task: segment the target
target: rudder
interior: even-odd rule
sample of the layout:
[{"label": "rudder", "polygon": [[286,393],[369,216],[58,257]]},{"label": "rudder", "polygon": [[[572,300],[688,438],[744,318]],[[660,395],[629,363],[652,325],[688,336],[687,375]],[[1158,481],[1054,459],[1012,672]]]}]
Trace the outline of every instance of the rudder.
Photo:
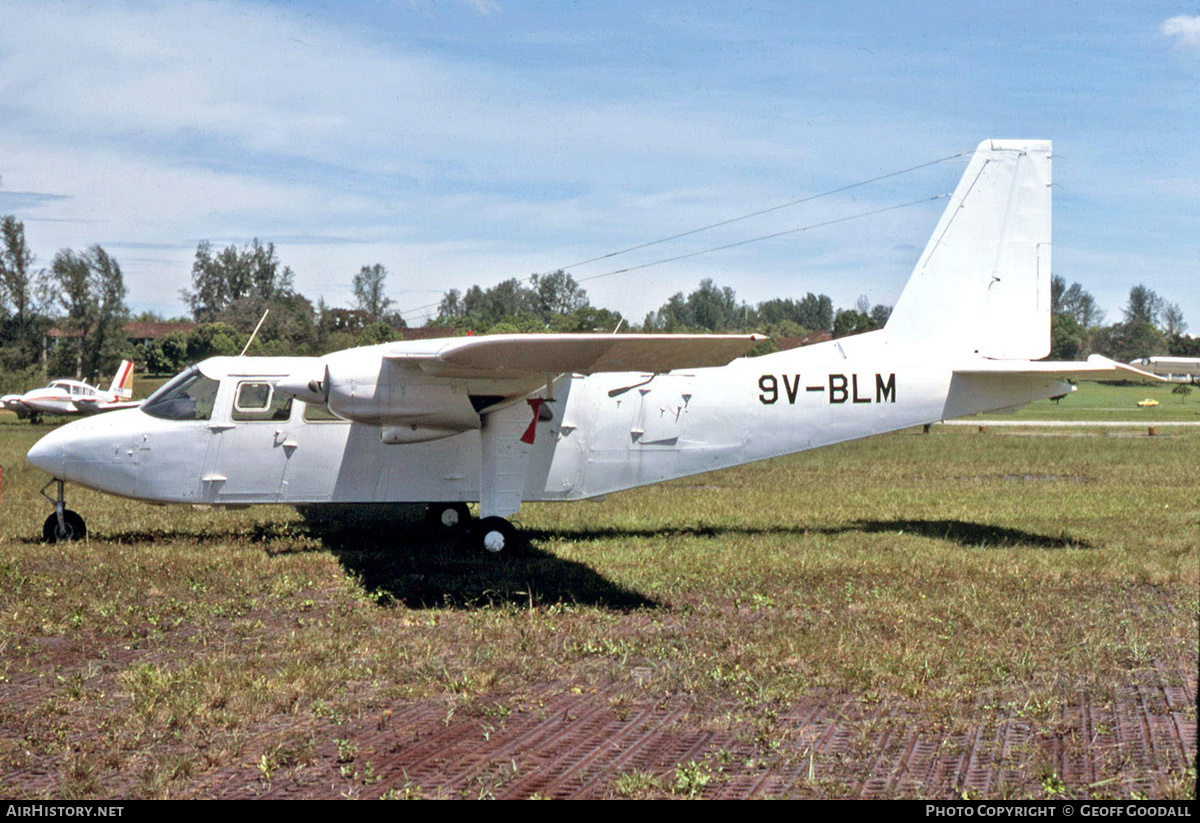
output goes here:
[{"label": "rudder", "polygon": [[1050,350],[1051,141],[987,140],[979,145],[885,326],[888,338],[892,343],[934,346],[945,353],[973,353],[993,359],[1040,359]]}]

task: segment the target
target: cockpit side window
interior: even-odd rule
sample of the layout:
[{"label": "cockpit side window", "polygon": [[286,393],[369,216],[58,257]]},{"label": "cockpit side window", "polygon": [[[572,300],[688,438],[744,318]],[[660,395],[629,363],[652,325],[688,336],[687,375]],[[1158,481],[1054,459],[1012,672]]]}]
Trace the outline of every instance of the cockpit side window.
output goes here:
[{"label": "cockpit side window", "polygon": [[219,382],[203,375],[196,367],[192,367],[174,378],[152,395],[141,407],[142,411],[156,417],[172,420],[210,420]]},{"label": "cockpit side window", "polygon": [[231,418],[236,421],[286,421],[290,418],[292,397],[275,391],[272,382],[247,380],[238,383],[234,398],[234,403]]}]

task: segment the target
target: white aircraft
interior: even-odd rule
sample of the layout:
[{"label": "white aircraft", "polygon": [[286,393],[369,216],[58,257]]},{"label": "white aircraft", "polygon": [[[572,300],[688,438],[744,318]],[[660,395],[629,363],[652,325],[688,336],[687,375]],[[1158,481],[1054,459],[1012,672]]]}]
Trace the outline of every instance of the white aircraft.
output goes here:
[{"label": "white aircraft", "polygon": [[261,503],[424,503],[445,526],[469,518],[468,502],[479,502],[479,519],[468,532],[483,549],[499,553],[518,538],[510,521],[524,501],[572,501],[955,417],[1019,405],[1072,391],[1066,380],[1121,375],[1155,379],[1135,368],[1094,356],[1085,363],[1034,362],[1049,353],[1051,150],[1049,141],[988,141],[979,146],[883,330],[755,358],[739,358],[760,338],[753,335],[504,335],[390,343],[311,358],[217,357],[193,366],[165,385],[139,408],[72,423],[47,435],[29,451],[28,460],[59,483],[54,510],[43,527],[47,540],[80,538],[86,530],[80,516],[64,508],[63,481],[146,501],[230,505]]},{"label": "white aircraft", "polygon": [[1195,381],[1200,380],[1200,358],[1155,356],[1139,358],[1131,361],[1130,365],[1142,367],[1146,371],[1178,382]]},{"label": "white aircraft", "polygon": [[18,414],[21,419],[43,414],[63,415],[90,414],[117,409],[135,407],[140,401],[131,401],[134,367],[130,361],[122,361],[108,390],[102,390],[80,381],[71,379],[54,380],[44,387],[31,390],[21,395],[12,394],[3,396],[0,401],[3,407]]}]

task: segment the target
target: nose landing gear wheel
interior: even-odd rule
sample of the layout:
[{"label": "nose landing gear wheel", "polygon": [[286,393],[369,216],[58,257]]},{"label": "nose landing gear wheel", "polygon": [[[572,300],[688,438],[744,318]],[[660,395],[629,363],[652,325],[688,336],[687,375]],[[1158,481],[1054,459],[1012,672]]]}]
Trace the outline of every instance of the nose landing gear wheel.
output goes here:
[{"label": "nose landing gear wheel", "polygon": [[53,513],[45,520],[43,528],[43,538],[45,542],[52,543],[77,541],[86,538],[86,526],[82,517],[72,509],[63,511],[61,525],[57,513]]},{"label": "nose landing gear wheel", "polygon": [[[42,496],[55,506],[55,511],[45,521],[43,527],[43,541],[51,543],[77,541],[86,538],[86,528],[83,518],[77,513],[65,508],[64,481],[54,478],[46,483],[41,490]],[[45,490],[53,484],[57,493],[52,497]]]},{"label": "nose landing gear wheel", "polygon": [[483,518],[476,523],[473,534],[475,544],[490,554],[510,553],[517,547],[518,537],[516,529],[510,522],[501,517],[493,516]]}]

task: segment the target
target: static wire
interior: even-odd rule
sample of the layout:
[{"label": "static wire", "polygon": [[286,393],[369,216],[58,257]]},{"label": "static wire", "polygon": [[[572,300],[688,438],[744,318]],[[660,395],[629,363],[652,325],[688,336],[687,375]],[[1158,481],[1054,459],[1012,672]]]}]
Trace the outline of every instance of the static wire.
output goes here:
[{"label": "static wire", "polygon": [[[552,269],[565,271],[679,239],[868,185],[970,155],[971,151],[965,151],[861,181],[720,221]],[[577,284],[586,282],[733,248],[909,207],[949,197],[948,192],[930,197],[837,218],[727,244],[576,279]],[[402,316],[416,313],[441,305],[439,301],[403,311]],[[518,279],[518,283],[527,283],[537,274]]]}]

